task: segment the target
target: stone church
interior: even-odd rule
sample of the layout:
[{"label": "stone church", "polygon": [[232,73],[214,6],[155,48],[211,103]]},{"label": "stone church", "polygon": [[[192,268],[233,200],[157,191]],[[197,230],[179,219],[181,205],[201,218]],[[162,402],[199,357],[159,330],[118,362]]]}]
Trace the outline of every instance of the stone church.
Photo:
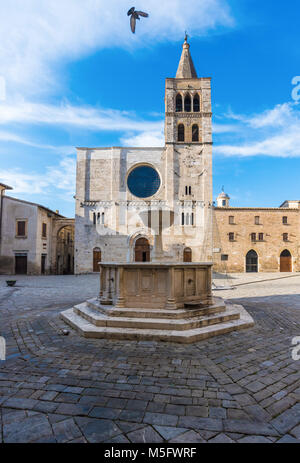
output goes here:
[{"label": "stone church", "polygon": [[190,52],[190,46],[185,39],[175,79],[167,77],[165,85],[165,146],[161,148],[110,147],[106,148],[77,148],[76,212],[75,231],[75,273],[87,273],[98,270],[98,262],[164,262],[212,262],[212,131],[211,78],[198,77]]}]

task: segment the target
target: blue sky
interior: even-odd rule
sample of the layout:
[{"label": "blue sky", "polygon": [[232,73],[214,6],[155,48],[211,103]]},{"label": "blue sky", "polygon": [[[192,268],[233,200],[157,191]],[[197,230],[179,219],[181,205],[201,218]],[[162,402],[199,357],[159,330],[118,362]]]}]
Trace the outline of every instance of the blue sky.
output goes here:
[{"label": "blue sky", "polygon": [[0,55],[0,181],[14,187],[13,195],[23,199],[41,203],[68,216],[74,216],[75,168],[75,146],[159,146],[163,145],[164,93],[165,77],[175,77],[185,31],[189,32],[192,56],[199,76],[212,78],[214,124],[213,177],[215,198],[223,184],[233,206],[278,206],[286,199],[300,199],[299,183],[300,161],[300,93],[291,80],[300,75],[299,0],[288,0],[283,4],[277,0],[188,0],[140,1],[134,6],[149,13],[149,17],[138,22],[135,36],[130,32],[127,11],[132,5],[126,0],[44,0],[14,0],[1,3]]}]

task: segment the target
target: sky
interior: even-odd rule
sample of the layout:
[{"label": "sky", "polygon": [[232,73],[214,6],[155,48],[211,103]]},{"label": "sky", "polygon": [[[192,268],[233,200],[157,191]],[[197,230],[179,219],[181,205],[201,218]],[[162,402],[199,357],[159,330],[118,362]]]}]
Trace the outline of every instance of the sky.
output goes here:
[{"label": "sky", "polygon": [[277,0],[139,0],[134,7],[149,13],[149,17],[138,20],[135,35],[130,32],[127,10],[133,5],[126,0],[43,0],[11,0],[0,4],[0,181],[15,188],[9,195],[41,204],[69,217],[74,216],[76,147],[135,146],[163,146],[165,77],[175,77],[185,32],[189,34],[190,50],[199,77],[212,77],[213,131],[213,172],[214,200],[223,187],[232,199],[230,205],[240,207],[277,207],[286,199],[300,199],[300,45],[299,26],[300,0],[287,0],[284,4]]}]

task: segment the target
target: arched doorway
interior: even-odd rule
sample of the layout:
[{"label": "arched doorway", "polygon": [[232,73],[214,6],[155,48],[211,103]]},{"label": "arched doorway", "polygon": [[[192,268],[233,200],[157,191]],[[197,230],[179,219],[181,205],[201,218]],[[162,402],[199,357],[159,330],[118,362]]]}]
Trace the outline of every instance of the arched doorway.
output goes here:
[{"label": "arched doorway", "polygon": [[287,250],[285,250],[281,253],[280,258],[280,272],[292,272],[292,258],[291,253]]},{"label": "arched doorway", "polygon": [[97,247],[93,249],[93,272],[99,272],[99,262],[101,262],[101,249],[98,247]]},{"label": "arched doorway", "polygon": [[252,250],[248,252],[246,256],[246,272],[249,273],[257,273],[258,271],[258,256],[256,252],[257,251]]},{"label": "arched doorway", "polygon": [[185,248],[183,254],[183,261],[186,262],[192,262],[192,250],[189,248]]},{"label": "arched doorway", "polygon": [[145,238],[139,238],[135,243],[135,262],[150,262],[150,246],[149,241]]},{"label": "arched doorway", "polygon": [[[74,225],[65,225],[59,229],[57,233],[56,248],[56,273],[61,275],[64,274],[74,274]],[[46,255],[43,254],[43,255],[46,262]]]}]

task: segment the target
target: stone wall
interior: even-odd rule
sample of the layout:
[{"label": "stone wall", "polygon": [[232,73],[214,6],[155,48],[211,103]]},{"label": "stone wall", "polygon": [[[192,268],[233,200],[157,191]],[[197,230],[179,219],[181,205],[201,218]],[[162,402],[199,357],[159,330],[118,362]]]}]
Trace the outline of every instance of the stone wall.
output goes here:
[{"label": "stone wall", "polygon": [[[240,208],[214,208],[214,271],[245,272],[246,258],[247,253],[253,249],[258,255],[258,264],[260,272],[276,272],[280,270],[280,255],[284,250],[288,250],[292,256],[292,270],[296,272],[300,270],[300,210],[291,208],[287,209],[283,208],[265,209],[261,208],[246,209]],[[251,237],[251,233],[256,233],[257,237],[259,233],[263,233],[263,241],[252,242]],[[229,242],[229,233],[234,233],[234,241]],[[283,241],[283,234],[288,232],[288,242]],[[228,255],[228,261],[221,261],[221,255]],[[283,215],[288,218],[286,226],[282,220]],[[229,223],[229,216],[234,217],[234,224]],[[259,225],[255,224],[255,216],[259,216]]]}]

